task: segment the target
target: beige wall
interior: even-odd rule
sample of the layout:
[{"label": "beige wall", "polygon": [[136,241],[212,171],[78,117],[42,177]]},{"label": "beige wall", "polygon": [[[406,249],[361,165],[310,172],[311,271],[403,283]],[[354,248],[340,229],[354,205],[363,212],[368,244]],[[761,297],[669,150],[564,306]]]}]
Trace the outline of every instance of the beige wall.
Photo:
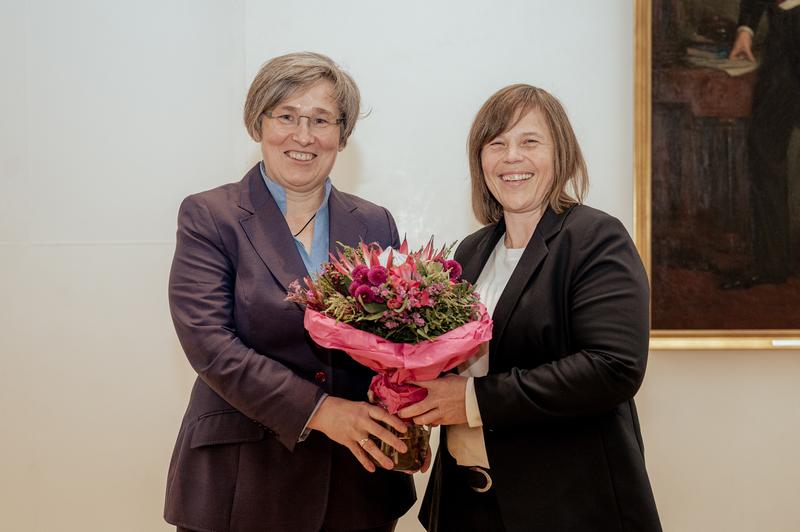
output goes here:
[{"label": "beige wall", "polygon": [[[356,1],[287,3],[150,0],[0,1],[0,380],[0,529],[18,532],[167,531],[161,512],[167,463],[193,378],[173,332],[166,302],[166,280],[173,247],[176,208],[184,195],[237,179],[258,155],[239,122],[248,81],[261,61],[285,50],[314,49],[329,53],[353,71],[372,115],[360,124],[333,172],[336,185],[389,206],[414,242],[434,231],[444,239],[460,238],[476,226],[468,211],[464,138],[472,115],[489,92],[514,80],[536,83],[558,94],[569,110],[592,172],[591,204],[612,213],[632,227],[632,6],[626,1],[511,1],[499,7],[485,2],[403,2],[401,8]],[[800,405],[800,357],[796,352],[698,353],[653,353],[647,378],[638,398],[651,476],[666,531],[794,531],[800,529],[799,491]],[[421,530],[409,514],[398,528],[403,532]]]},{"label": "beige wall", "polygon": [[745,352],[651,352],[647,376],[637,399],[645,442],[647,463],[665,530],[674,531],[756,531],[787,532],[800,530],[800,508],[796,502],[800,493],[800,385],[800,355],[795,351]]}]

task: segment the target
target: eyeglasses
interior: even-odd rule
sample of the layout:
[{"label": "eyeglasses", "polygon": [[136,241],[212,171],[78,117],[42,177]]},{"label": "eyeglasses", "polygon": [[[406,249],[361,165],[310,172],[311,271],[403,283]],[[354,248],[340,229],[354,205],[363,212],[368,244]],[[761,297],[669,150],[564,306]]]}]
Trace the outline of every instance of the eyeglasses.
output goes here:
[{"label": "eyeglasses", "polygon": [[310,129],[322,131],[332,127],[330,126],[337,126],[344,122],[344,118],[333,119],[322,115],[317,115],[311,116],[301,115],[291,112],[284,111],[279,114],[275,115],[270,111],[266,111],[264,115],[269,118],[275,120],[279,128],[288,130],[293,129],[299,126],[301,118],[307,118]]}]

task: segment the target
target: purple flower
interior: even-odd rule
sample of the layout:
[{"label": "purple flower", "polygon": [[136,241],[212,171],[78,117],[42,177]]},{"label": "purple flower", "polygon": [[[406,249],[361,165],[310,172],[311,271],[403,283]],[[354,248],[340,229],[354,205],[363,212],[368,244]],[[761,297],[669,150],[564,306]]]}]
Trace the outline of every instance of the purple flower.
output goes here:
[{"label": "purple flower", "polygon": [[364,303],[368,303],[373,301],[373,293],[371,287],[362,284],[357,287],[355,291],[354,297],[355,297]]},{"label": "purple flower", "polygon": [[459,278],[462,272],[462,267],[457,261],[453,260],[447,260],[445,263],[445,269],[449,270],[450,279],[454,281]]},{"label": "purple flower", "polygon": [[425,320],[417,313],[413,313],[412,316],[414,322],[417,326],[421,327],[425,325]]},{"label": "purple flower", "polygon": [[367,278],[370,284],[377,286],[383,284],[387,280],[388,276],[388,271],[385,267],[378,265],[370,268],[367,274]]},{"label": "purple flower", "polygon": [[365,265],[359,264],[352,270],[351,274],[354,281],[360,284],[366,284],[368,281],[367,274],[368,276],[369,268]]}]

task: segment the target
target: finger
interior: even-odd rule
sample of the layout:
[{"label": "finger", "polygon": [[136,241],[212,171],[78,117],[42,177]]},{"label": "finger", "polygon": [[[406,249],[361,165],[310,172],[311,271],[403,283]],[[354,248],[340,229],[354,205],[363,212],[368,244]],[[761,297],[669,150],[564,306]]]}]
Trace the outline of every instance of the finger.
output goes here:
[{"label": "finger", "polygon": [[392,427],[399,432],[404,433],[407,431],[406,423],[398,417],[388,413],[387,411],[380,407],[371,407],[368,412],[370,418],[373,420],[381,421]]},{"label": "finger", "polygon": [[358,443],[353,443],[348,446],[351,452],[357,459],[365,469],[371,473],[375,473],[376,469],[375,465]]},{"label": "finger", "polygon": [[394,434],[382,426],[374,422],[371,426],[367,427],[368,432],[386,443],[401,453],[405,453],[407,450],[407,446]]},{"label": "finger", "polygon": [[388,457],[382,453],[379,447],[370,439],[362,446],[362,449],[368,453],[379,465],[385,469],[393,469],[394,465],[393,461]]},{"label": "finger", "polygon": [[434,401],[429,399],[423,399],[423,400],[408,406],[399,411],[398,414],[401,418],[408,419],[413,418],[436,408]]},{"label": "finger", "polygon": [[438,409],[434,409],[423,414],[419,416],[413,418],[414,423],[418,425],[428,425],[435,426],[439,425],[443,423],[441,413]]},{"label": "finger", "polygon": [[750,49],[746,49],[745,52],[748,59],[752,62],[756,62],[756,59],[754,55]]},{"label": "finger", "polygon": [[427,389],[430,389],[433,384],[436,380],[431,380],[427,381],[408,381],[408,383],[413,385]]}]

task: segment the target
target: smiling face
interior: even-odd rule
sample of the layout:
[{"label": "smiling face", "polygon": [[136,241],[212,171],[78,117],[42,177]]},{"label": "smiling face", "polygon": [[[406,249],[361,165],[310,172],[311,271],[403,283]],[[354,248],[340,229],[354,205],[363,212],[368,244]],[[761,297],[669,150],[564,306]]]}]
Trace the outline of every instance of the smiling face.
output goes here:
[{"label": "smiling face", "polygon": [[[341,149],[339,145],[339,126],[330,126],[323,129],[313,129],[310,125],[310,119],[301,118],[297,127],[287,127],[277,121],[263,116],[261,128],[261,146],[267,175],[285,189],[297,192],[307,192],[321,186],[333,167],[338,153]],[[311,117],[324,117],[331,120],[339,118],[338,106],[332,96],[334,86],[328,81],[320,81],[290,96],[271,109],[273,116],[285,113]]]},{"label": "smiling face", "polygon": [[541,215],[544,205],[544,200],[552,188],[554,179],[554,157],[555,149],[550,130],[541,111],[537,108],[526,112],[512,127],[486,143],[481,150],[481,165],[487,187],[506,213]]}]

